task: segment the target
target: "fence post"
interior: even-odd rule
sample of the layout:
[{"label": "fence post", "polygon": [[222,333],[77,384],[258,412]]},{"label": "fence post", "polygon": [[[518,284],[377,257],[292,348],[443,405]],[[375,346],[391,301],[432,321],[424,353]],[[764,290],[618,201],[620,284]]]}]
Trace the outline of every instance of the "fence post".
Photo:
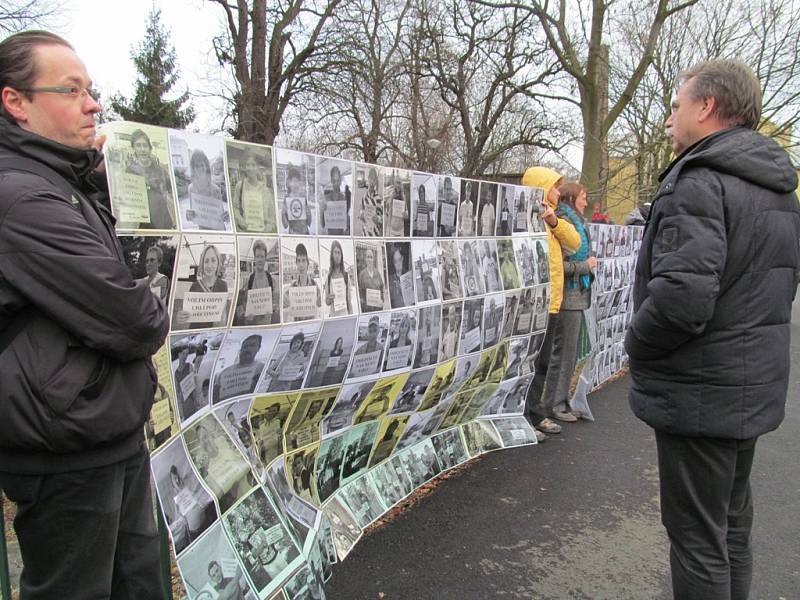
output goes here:
[{"label": "fence post", "polygon": [[[5,519],[3,514],[0,530],[0,597],[4,600],[11,600],[11,585],[7,549],[5,538]],[[0,490],[0,507],[4,505],[2,488]]]},{"label": "fence post", "polygon": [[167,526],[164,520],[160,504],[160,500],[156,498],[156,509],[158,522],[161,570],[162,574],[163,589],[165,596],[168,600],[173,600],[171,576],[171,558],[169,544],[169,535],[167,531]]}]

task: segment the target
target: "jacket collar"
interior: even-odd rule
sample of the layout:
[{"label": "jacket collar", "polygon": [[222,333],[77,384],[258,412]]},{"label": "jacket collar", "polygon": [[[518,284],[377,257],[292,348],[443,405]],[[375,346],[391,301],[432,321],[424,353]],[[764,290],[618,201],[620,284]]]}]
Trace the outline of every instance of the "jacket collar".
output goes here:
[{"label": "jacket collar", "polygon": [[21,128],[16,124],[0,116],[0,151],[4,150],[19,156],[27,157],[45,164],[78,188],[83,188],[87,178],[102,160],[102,155],[96,150],[83,150],[69,147]]}]

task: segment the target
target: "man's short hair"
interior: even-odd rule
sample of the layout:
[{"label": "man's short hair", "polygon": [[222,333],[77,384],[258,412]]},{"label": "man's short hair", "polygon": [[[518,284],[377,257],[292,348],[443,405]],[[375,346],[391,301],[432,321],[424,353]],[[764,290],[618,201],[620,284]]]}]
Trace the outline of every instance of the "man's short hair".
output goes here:
[{"label": "man's short hair", "polygon": [[156,255],[157,262],[160,264],[163,262],[164,256],[163,249],[157,245],[153,245],[148,248],[146,254],[152,253]]},{"label": "man's short hair", "polygon": [[[37,74],[34,51],[36,47],[44,45],[61,45],[73,49],[67,41],[58,35],[42,30],[31,30],[14,34],[8,37],[0,43],[0,92],[6,87],[10,87],[20,91],[26,98],[30,99],[29,93],[20,90],[32,87]],[[0,116],[16,124],[16,122],[0,101]]]},{"label": "man's short hair", "polygon": [[729,126],[741,126],[756,130],[760,122],[762,97],[759,81],[753,71],[743,61],[728,59],[730,60],[711,60],[702,62],[679,74],[679,80],[681,84],[691,80],[688,90],[689,95],[695,99],[714,97],[716,101],[716,113],[718,118]]}]

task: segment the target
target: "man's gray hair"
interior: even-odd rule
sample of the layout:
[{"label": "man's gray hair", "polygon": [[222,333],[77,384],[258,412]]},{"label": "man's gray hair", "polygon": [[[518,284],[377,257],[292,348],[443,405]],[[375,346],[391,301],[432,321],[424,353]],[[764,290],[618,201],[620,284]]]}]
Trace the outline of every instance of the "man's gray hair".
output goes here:
[{"label": "man's gray hair", "polygon": [[736,60],[709,60],[698,64],[680,73],[678,81],[682,84],[691,80],[691,84],[688,89],[689,95],[695,99],[714,97],[716,101],[716,113],[718,118],[730,126],[741,126],[756,130],[760,122],[762,96],[759,82],[753,71],[743,62]]}]

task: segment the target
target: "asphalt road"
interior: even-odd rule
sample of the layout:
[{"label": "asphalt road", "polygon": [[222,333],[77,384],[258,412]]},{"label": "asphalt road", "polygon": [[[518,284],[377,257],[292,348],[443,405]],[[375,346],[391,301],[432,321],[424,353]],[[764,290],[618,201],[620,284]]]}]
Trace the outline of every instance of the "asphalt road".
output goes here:
[{"label": "asphalt road", "polygon": [[[391,522],[365,536],[343,563],[337,565],[325,591],[329,600],[383,599],[602,599],[671,599],[667,539],[660,523],[655,442],[651,430],[630,414],[626,398],[629,381],[626,377],[589,396],[596,421],[567,425],[563,433],[538,446],[498,451],[484,456],[457,476],[441,483],[436,490]],[[800,448],[800,303],[795,303],[792,330],[792,372],[786,418],[780,429],[759,439],[751,481],[756,505],[753,541],[756,560],[751,600],[800,599],[800,471],[797,467]]]}]

